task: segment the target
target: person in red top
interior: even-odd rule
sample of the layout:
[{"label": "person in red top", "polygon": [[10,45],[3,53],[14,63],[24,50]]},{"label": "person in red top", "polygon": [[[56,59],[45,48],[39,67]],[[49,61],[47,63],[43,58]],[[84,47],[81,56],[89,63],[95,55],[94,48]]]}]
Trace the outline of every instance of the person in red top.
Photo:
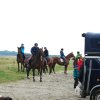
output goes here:
[{"label": "person in red top", "polygon": [[82,56],[78,59],[77,63],[78,67],[78,70],[79,72],[83,64],[83,60]]}]

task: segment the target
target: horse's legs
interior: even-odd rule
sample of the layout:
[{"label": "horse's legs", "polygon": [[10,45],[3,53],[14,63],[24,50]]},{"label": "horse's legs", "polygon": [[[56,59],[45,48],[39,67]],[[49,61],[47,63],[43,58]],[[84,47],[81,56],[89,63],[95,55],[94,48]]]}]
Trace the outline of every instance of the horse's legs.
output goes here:
[{"label": "horse's legs", "polygon": [[21,72],[22,70],[22,62],[21,64]]},{"label": "horse's legs", "polygon": [[67,74],[67,65],[65,65],[64,73]]},{"label": "horse's legs", "polygon": [[[33,70],[33,82],[35,82],[35,68],[31,69]],[[33,67],[34,67],[34,66],[33,65]]]},{"label": "horse's legs", "polygon": [[42,66],[40,69],[40,82],[42,82]]},{"label": "horse's legs", "polygon": [[31,69],[28,65],[26,65],[26,69],[27,75],[27,79],[29,79],[29,73]]},{"label": "horse's legs", "polygon": [[55,75],[55,65],[56,64],[52,65],[52,68]]},{"label": "horse's legs", "polygon": [[52,72],[52,65],[49,65],[49,74],[53,73]]},{"label": "horse's legs", "polygon": [[22,63],[23,71],[24,73],[24,69],[25,67],[24,62]]},{"label": "horse's legs", "polygon": [[40,75],[40,69],[36,69],[38,70],[38,75]]},{"label": "horse's legs", "polygon": [[43,73],[47,74],[45,73],[49,71],[47,71],[47,66],[45,64],[43,67]]},{"label": "horse's legs", "polygon": [[46,73],[45,68],[43,68],[43,73],[47,74]]},{"label": "horse's legs", "polygon": [[48,69],[47,64],[45,67],[47,73],[48,71]]},{"label": "horse's legs", "polygon": [[19,61],[18,63],[18,73],[19,71]]}]

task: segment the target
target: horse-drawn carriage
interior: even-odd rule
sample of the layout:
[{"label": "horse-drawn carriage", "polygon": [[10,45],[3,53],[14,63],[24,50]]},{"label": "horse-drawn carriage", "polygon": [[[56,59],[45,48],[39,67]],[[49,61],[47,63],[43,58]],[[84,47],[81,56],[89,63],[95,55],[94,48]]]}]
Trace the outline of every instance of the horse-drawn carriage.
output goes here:
[{"label": "horse-drawn carriage", "polygon": [[90,96],[90,100],[100,100],[100,34],[98,33],[83,33],[82,35],[85,39],[85,46],[84,55],[85,53],[84,61],[84,65],[83,70],[80,74],[80,76],[79,80],[80,80],[82,84],[81,91],[81,97],[83,97]]}]

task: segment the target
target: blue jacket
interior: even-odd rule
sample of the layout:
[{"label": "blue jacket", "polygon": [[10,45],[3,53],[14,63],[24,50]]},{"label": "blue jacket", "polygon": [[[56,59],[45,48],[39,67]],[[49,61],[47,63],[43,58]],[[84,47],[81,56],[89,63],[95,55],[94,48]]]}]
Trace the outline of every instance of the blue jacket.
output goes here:
[{"label": "blue jacket", "polygon": [[62,58],[65,57],[64,53],[61,49],[60,54],[61,59]]},{"label": "blue jacket", "polygon": [[25,51],[24,47],[21,47],[21,53],[25,54],[24,53],[24,49]]}]

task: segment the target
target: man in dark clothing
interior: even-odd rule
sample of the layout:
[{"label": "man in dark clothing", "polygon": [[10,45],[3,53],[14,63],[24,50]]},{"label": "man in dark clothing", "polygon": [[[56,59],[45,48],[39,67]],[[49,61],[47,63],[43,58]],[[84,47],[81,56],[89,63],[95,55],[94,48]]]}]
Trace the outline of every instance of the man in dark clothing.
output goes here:
[{"label": "man in dark clothing", "polygon": [[32,48],[31,47],[31,52],[32,56],[29,61],[29,65],[31,65],[31,61],[33,60],[33,63],[37,63],[35,62],[38,61],[38,57],[39,51],[40,50],[37,43],[36,42]]},{"label": "man in dark clothing", "polygon": [[31,49],[31,53],[33,56],[38,54],[39,50],[38,44],[36,42],[33,47]]},{"label": "man in dark clothing", "polygon": [[44,49],[44,56],[47,61],[48,61],[49,56],[49,52],[45,46]]}]

